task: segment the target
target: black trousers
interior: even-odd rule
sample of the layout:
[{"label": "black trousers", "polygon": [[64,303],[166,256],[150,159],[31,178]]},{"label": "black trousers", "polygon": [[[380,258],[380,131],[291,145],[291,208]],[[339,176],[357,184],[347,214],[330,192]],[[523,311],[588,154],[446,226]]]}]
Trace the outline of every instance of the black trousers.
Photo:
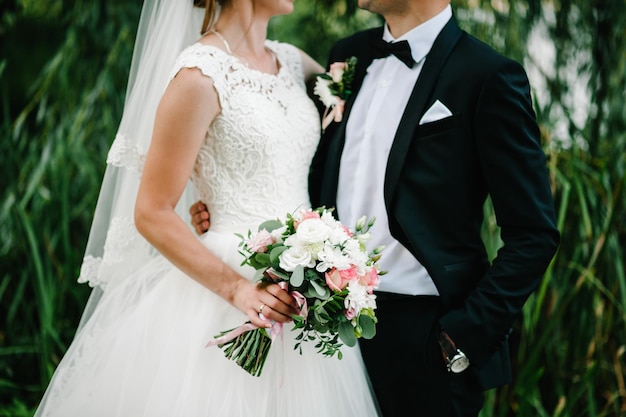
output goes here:
[{"label": "black trousers", "polygon": [[475,370],[471,367],[459,374],[448,373],[438,342],[439,326],[437,320],[440,309],[439,297],[425,296],[407,296],[385,293],[379,293],[377,301],[377,314],[378,320],[376,336],[370,340],[360,339],[360,347],[383,417],[476,417],[483,405],[484,393]]}]

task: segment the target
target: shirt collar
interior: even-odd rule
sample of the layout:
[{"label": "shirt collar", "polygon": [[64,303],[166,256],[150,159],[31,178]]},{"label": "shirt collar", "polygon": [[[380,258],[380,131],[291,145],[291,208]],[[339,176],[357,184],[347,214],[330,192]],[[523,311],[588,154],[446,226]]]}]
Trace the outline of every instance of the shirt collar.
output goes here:
[{"label": "shirt collar", "polygon": [[436,38],[452,16],[451,6],[447,4],[447,7],[438,14],[425,22],[422,23],[408,32],[396,39],[391,34],[386,23],[384,26],[383,39],[388,42],[393,42],[403,40],[407,40],[411,47],[411,54],[415,62],[420,62],[428,53],[432,47]]}]

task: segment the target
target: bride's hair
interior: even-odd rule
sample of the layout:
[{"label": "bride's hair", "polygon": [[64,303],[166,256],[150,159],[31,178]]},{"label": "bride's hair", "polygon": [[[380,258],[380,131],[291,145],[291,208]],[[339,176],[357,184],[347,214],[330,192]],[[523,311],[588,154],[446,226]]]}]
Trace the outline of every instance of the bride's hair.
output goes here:
[{"label": "bride's hair", "polygon": [[214,23],[217,13],[218,8],[223,6],[230,0],[193,0],[194,7],[199,7],[205,9],[204,17],[201,30],[201,34],[205,34],[211,27]]}]

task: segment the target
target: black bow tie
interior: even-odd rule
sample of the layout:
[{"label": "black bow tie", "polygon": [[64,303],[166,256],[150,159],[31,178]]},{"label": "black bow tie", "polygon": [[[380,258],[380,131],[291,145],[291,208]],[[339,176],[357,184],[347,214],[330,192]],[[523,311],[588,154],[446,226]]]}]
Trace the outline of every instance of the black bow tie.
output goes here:
[{"label": "black bow tie", "polygon": [[407,40],[404,40],[396,42],[387,42],[380,38],[376,38],[373,43],[372,47],[374,54],[374,59],[385,58],[392,54],[410,68],[412,68],[415,62],[412,57],[410,46]]}]

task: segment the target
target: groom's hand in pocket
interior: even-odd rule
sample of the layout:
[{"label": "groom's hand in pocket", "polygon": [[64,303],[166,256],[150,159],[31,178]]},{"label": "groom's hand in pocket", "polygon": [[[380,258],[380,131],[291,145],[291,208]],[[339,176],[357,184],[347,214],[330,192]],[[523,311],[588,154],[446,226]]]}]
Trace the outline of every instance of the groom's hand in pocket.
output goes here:
[{"label": "groom's hand in pocket", "polygon": [[202,201],[198,201],[190,207],[189,212],[191,216],[191,223],[195,230],[198,235],[200,235],[208,231],[210,224],[210,214],[206,205]]}]

